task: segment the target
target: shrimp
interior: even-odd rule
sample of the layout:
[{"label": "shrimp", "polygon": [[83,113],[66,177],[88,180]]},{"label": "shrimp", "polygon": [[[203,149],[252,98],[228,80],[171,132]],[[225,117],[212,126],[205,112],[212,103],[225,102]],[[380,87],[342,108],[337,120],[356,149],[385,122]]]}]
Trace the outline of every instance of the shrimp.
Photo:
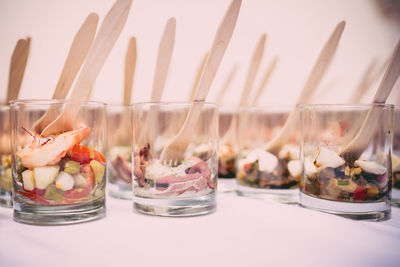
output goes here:
[{"label": "shrimp", "polygon": [[89,135],[90,131],[90,127],[86,126],[85,124],[81,123],[78,129],[66,132],[59,135],[42,138],[38,138],[34,137],[34,139],[32,143],[19,151],[15,154],[19,157],[23,166],[30,169],[37,167],[52,165],[59,163],[69,150],[70,151],[74,146],[74,145],[78,144],[85,138]]}]

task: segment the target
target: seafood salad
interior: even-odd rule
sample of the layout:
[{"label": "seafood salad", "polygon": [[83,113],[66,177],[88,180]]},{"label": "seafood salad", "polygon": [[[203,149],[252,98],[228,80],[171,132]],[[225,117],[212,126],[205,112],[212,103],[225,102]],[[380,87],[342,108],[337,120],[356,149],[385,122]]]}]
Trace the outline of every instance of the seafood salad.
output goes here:
[{"label": "seafood salad", "polygon": [[104,178],[106,158],[91,146],[84,146],[80,144],[90,133],[90,128],[83,123],[79,123],[78,128],[74,130],[43,138],[32,134],[25,130],[33,139],[31,143],[23,148],[19,149],[16,153],[17,163],[17,187],[14,191],[18,197],[25,197],[28,203],[42,205],[58,205],[79,203],[96,199],[104,196]]},{"label": "seafood salad", "polygon": [[379,160],[371,161],[363,159],[363,155],[358,159],[353,162],[347,162],[334,151],[324,147],[319,147],[316,154],[313,158],[309,157],[305,158],[303,175],[300,182],[301,191],[306,194],[324,199],[347,202],[377,202],[385,200],[389,197],[389,183],[391,174],[388,171],[387,167],[380,163]]},{"label": "seafood salad", "polygon": [[218,177],[221,178],[234,178],[236,175],[236,158],[235,160],[236,155],[233,146],[229,144],[222,144],[219,146],[218,157],[219,155],[218,164]]},{"label": "seafood salad", "polygon": [[206,195],[212,192],[216,186],[216,177],[212,173],[206,161],[196,156],[190,156],[186,157],[179,162],[162,162],[157,158],[152,156],[150,152],[150,145],[148,144],[139,149],[135,154],[134,159],[134,178],[136,183],[134,195],[141,197],[164,198],[181,198]]},{"label": "seafood salad", "polygon": [[131,148],[128,146],[115,146],[110,149],[109,154],[111,166],[111,171],[110,180],[112,183],[116,183],[131,184],[132,182],[132,163]]},{"label": "seafood salad", "polygon": [[275,155],[261,148],[256,148],[247,153],[246,157],[241,157],[238,161],[237,177],[239,184],[246,186],[257,188],[276,189],[285,189],[296,188],[298,185],[300,173],[299,147],[292,144],[287,144],[281,149],[278,156]]}]

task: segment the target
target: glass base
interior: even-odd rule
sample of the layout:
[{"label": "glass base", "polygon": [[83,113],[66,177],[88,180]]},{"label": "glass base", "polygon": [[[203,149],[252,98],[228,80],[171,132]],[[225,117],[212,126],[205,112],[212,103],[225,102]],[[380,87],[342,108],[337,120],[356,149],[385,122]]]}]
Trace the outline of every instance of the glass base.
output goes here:
[{"label": "glass base", "polygon": [[80,223],[99,219],[104,217],[106,213],[105,203],[105,199],[104,197],[88,203],[83,203],[71,205],[55,206],[37,206],[14,202],[14,220],[21,223],[37,225],[62,225]]},{"label": "glass base", "polygon": [[218,192],[225,193],[231,192],[235,192],[236,190],[236,179],[234,178],[218,178],[218,184],[217,188]]},{"label": "glass base", "polygon": [[385,202],[352,203],[329,200],[319,198],[307,195],[300,191],[300,205],[307,208],[324,212],[333,214],[352,219],[356,220],[360,220],[379,221],[390,219],[391,213],[391,209],[389,203]]},{"label": "glass base", "polygon": [[115,184],[109,183],[107,186],[110,196],[114,198],[127,200],[131,200],[133,196],[132,185],[130,184]]},{"label": "glass base", "polygon": [[177,199],[153,199],[134,196],[133,199],[133,206],[134,210],[140,213],[151,215],[161,216],[180,217],[202,215],[207,214],[213,212],[216,208],[216,198],[215,191],[211,193],[203,196],[187,198]]},{"label": "glass base", "polygon": [[12,194],[11,192],[7,192],[0,190],[0,206],[2,207],[6,207],[11,208],[13,207],[12,198]]},{"label": "glass base", "polygon": [[237,187],[237,195],[247,197],[258,199],[261,199],[273,202],[289,204],[297,204],[298,200],[299,188],[291,189],[272,189],[254,188],[241,185],[238,182]]},{"label": "glass base", "polygon": [[392,206],[400,207],[400,189],[396,188],[392,188]]}]

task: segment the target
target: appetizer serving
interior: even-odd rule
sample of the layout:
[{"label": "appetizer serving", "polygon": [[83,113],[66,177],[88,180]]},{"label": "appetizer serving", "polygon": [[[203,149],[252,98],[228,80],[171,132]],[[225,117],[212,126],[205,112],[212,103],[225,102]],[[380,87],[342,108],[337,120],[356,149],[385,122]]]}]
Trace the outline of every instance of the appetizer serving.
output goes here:
[{"label": "appetizer serving", "polygon": [[73,204],[91,201],[104,196],[105,168],[106,159],[102,154],[90,146],[86,146],[79,144],[90,134],[91,128],[81,122],[77,129],[56,135],[52,135],[44,138],[33,134],[24,129],[32,138],[31,143],[16,152],[17,164],[17,183],[19,186],[14,190],[17,197],[24,200],[27,204],[36,205],[58,205]]},{"label": "appetizer serving", "polygon": [[206,195],[213,192],[216,186],[216,175],[212,173],[206,161],[194,156],[186,157],[179,162],[162,162],[157,158],[152,156],[150,152],[150,145],[148,144],[135,152],[134,161],[134,175],[137,186],[135,188],[135,195],[141,197],[164,198],[185,198]]},{"label": "appetizer serving", "polygon": [[389,198],[390,180],[391,175],[388,173],[388,169],[383,162],[358,159],[353,162],[347,162],[336,152],[325,147],[318,147],[316,156],[313,159],[309,158],[305,158],[304,169],[304,176],[301,181],[301,189],[303,193],[319,198],[344,202],[377,202],[384,201]]}]

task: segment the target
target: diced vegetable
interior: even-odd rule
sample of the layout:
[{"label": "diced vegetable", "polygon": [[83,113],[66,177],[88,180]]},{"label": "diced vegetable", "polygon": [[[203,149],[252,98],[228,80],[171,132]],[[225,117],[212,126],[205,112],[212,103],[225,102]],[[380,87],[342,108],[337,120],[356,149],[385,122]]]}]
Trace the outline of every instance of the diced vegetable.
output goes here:
[{"label": "diced vegetable", "polygon": [[66,163],[64,168],[64,172],[65,172],[72,175],[76,174],[80,172],[80,163],[76,161],[71,160],[67,162]]},{"label": "diced vegetable", "polygon": [[74,186],[74,178],[68,173],[62,171],[62,172],[59,173],[55,180],[55,186],[59,189],[63,190],[64,191],[72,189]]},{"label": "diced vegetable", "polygon": [[94,174],[90,165],[86,164],[81,166],[81,174],[83,174],[86,180],[86,184],[84,187],[80,188],[76,188],[66,191],[64,191],[64,200],[69,199],[67,200],[72,200],[81,198],[85,197],[90,194],[92,190],[94,187]]},{"label": "diced vegetable", "polygon": [[33,173],[35,180],[36,184],[36,188],[41,189],[45,189],[52,183],[53,183],[59,171],[59,166],[47,166],[45,167],[40,167],[34,168]]},{"label": "diced vegetable", "polygon": [[12,189],[12,171],[10,167],[6,169],[3,177],[0,177],[0,188],[1,188],[7,191],[11,191]]},{"label": "diced vegetable", "polygon": [[74,175],[73,176],[75,187],[85,187],[87,184],[86,178],[80,173],[78,173]]},{"label": "diced vegetable", "polygon": [[92,159],[96,160],[102,163],[105,163],[106,161],[105,157],[100,153],[94,150],[92,150],[93,154],[93,159],[91,156],[90,148],[80,145],[76,145],[72,148],[71,153],[71,159],[80,163],[81,164],[89,164]]},{"label": "diced vegetable", "polygon": [[30,191],[34,190],[35,186],[35,180],[33,175],[33,171],[29,170],[25,170],[22,174],[23,188],[26,190]]},{"label": "diced vegetable", "polygon": [[340,179],[338,181],[338,185],[340,186],[344,186],[349,185],[350,181],[347,179],[344,180]]},{"label": "diced vegetable", "polygon": [[105,167],[99,162],[97,160],[94,160],[90,161],[90,165],[92,168],[94,173],[95,179],[95,180],[100,186],[103,182],[103,176],[105,171]]},{"label": "diced vegetable", "polygon": [[57,185],[52,184],[48,186],[45,192],[44,198],[51,200],[57,201],[61,201],[63,198],[63,191],[60,189],[55,186]]}]

